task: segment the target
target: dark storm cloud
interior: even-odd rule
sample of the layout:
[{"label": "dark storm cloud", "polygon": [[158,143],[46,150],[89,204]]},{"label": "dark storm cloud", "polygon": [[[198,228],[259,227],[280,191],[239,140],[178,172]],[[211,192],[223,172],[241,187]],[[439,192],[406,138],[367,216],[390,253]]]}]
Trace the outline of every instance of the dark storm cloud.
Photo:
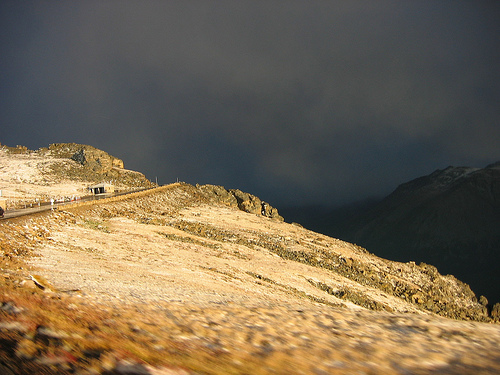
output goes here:
[{"label": "dark storm cloud", "polygon": [[67,2],[2,3],[1,8],[1,109],[2,144],[25,144],[35,149],[53,142],[71,141],[91,144],[124,159],[128,167],[141,170],[165,183],[178,178],[189,182],[214,183],[244,189],[281,204],[326,200],[331,203],[385,193],[403,181],[451,164],[483,165],[499,159],[500,56],[497,48],[500,25],[499,3],[490,1],[351,1],[347,2],[291,1]]}]

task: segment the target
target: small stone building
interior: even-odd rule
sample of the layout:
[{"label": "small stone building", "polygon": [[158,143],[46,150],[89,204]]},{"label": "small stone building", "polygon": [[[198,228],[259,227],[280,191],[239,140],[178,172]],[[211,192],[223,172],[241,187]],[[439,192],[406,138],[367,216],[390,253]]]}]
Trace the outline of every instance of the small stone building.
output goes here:
[{"label": "small stone building", "polygon": [[101,183],[89,187],[89,191],[92,192],[90,193],[95,195],[98,194],[104,194],[116,192],[115,191],[114,185],[113,185],[106,183]]}]

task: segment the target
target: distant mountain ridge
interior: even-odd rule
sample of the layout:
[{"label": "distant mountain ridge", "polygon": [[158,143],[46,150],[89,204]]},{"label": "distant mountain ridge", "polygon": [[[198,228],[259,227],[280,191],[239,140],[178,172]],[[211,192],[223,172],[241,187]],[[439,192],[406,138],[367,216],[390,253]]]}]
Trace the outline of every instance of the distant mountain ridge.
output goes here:
[{"label": "distant mountain ridge", "polygon": [[[379,202],[353,212],[346,208],[323,214],[322,228],[315,227],[313,222],[309,221],[311,229],[317,229],[325,233],[362,246],[379,256],[392,260],[424,262],[435,265],[442,274],[449,273],[470,284],[476,293],[485,295],[492,302],[500,301],[500,278],[498,274],[498,266],[500,262],[500,161],[483,168],[459,167],[449,167],[415,179],[399,186],[395,191]],[[287,210],[280,210],[286,215]]]}]

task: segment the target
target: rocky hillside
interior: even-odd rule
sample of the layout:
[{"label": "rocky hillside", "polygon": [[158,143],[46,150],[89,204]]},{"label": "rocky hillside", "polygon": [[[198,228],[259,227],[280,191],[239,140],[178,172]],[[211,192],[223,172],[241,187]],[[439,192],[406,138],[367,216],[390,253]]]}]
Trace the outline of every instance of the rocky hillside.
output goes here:
[{"label": "rocky hillside", "polygon": [[[358,209],[342,222],[331,220],[329,229],[324,227],[321,231],[354,242],[385,258],[401,261],[427,262],[436,266],[440,272],[452,274],[470,284],[473,290],[487,297],[492,303],[500,301],[500,279],[498,275],[500,260],[500,162],[483,168],[450,167],[416,179],[400,186],[391,194],[381,201],[367,209]],[[334,213],[337,218],[342,217],[340,210]]]},{"label": "rocky hillside", "polygon": [[139,187],[148,187],[152,186],[151,182],[145,178],[143,174],[139,172],[124,169],[124,164],[122,160],[92,146],[72,143],[59,143],[50,145],[48,148],[43,148],[37,151],[41,155],[62,159],[68,159],[76,163],[69,168],[61,169],[54,167],[52,173],[62,178],[77,180],[96,182],[108,181],[120,188]]},{"label": "rocky hillside", "polygon": [[254,195],[244,192],[238,189],[234,189],[226,190],[223,186],[207,185],[201,185],[203,186],[196,185],[211,202],[224,203],[237,208],[245,212],[256,214],[271,218],[280,221],[284,221],[283,217],[279,215],[278,210]]},{"label": "rocky hillside", "polygon": [[500,305],[488,311],[483,300],[479,301],[468,286],[451,275],[444,276],[429,264],[404,263],[385,260],[356,245],[310,231],[299,225],[286,223],[274,207],[250,194],[213,185],[195,186],[178,183],[124,196],[63,206],[56,210],[0,221],[0,277],[0,374],[46,374],[348,374],[355,373],[388,374],[468,373],[491,374],[500,371]]},{"label": "rocky hillside", "polygon": [[325,236],[262,214],[245,212],[231,204],[214,198],[213,187],[172,184],[119,200],[113,199],[66,207],[62,210],[1,222],[2,275],[5,281],[1,287],[0,366],[14,373],[101,373],[126,374],[327,373],[455,373],[459,372],[492,373],[500,369],[499,325],[490,323],[492,318],[467,285],[450,276],[441,276],[432,265],[391,262],[375,256],[358,246]]},{"label": "rocky hillside", "polygon": [[32,202],[38,199],[45,200],[62,196],[72,196],[86,194],[86,188],[91,184],[103,182],[111,182],[120,190],[126,190],[142,187],[149,187],[154,186],[142,173],[124,169],[123,161],[91,146],[71,143],[59,143],[34,151],[30,150],[23,146],[11,147],[0,145],[0,189],[3,197],[8,197],[13,205],[19,205]]}]

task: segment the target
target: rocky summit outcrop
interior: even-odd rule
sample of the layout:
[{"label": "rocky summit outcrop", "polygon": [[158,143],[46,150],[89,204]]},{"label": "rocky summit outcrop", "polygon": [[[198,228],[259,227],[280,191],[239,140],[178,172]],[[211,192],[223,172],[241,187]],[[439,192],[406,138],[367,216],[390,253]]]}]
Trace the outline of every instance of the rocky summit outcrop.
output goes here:
[{"label": "rocky summit outcrop", "polygon": [[66,168],[61,171],[54,167],[54,172],[61,174],[66,177],[76,179],[82,179],[95,182],[110,181],[118,185],[129,186],[148,187],[153,185],[142,173],[124,169],[124,161],[111,155],[104,151],[88,145],[73,143],[55,143],[46,148],[42,148],[37,151],[39,154],[48,155],[55,158],[70,159],[78,164],[81,168]]},{"label": "rocky summit outcrop", "polygon": [[237,208],[243,211],[260,215],[280,221],[284,221],[284,217],[280,216],[277,209],[266,202],[262,201],[260,198],[248,193],[242,191],[238,189],[230,189],[228,190],[221,186],[208,184],[206,185],[196,185],[199,190],[202,191],[205,196],[217,202],[221,202]]},{"label": "rocky summit outcrop", "polygon": [[48,149],[41,149],[42,152],[46,150],[51,153],[51,155],[63,158],[69,158],[97,173],[104,173],[108,172],[113,168],[124,168],[124,164],[122,160],[92,146],[73,143],[58,143],[49,145]]}]

